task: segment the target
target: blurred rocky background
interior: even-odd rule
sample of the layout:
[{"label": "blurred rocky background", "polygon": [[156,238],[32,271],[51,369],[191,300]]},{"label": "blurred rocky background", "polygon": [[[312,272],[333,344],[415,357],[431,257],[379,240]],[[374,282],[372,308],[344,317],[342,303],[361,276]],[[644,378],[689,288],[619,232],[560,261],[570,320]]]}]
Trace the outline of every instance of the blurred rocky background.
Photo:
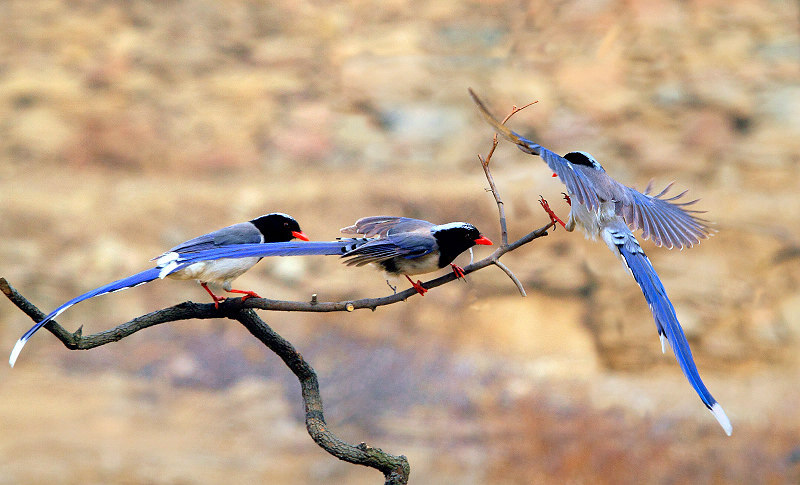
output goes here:
[{"label": "blurred rocky background", "polygon": [[[500,116],[516,105],[539,101],[510,120],[514,129],[561,153],[581,148],[594,154],[618,180],[642,189],[651,178],[697,196],[719,233],[693,249],[669,251],[643,243],[673,300],[705,382],[734,422],[734,436],[727,438],[684,379],[671,353],[662,356],[652,317],[635,282],[603,244],[560,229],[504,258],[529,290],[523,299],[501,271],[489,268],[424,296],[372,312],[320,315],[261,313],[268,323],[293,342],[319,372],[329,425],[344,438],[410,457],[413,484],[598,483],[798,483],[800,476],[800,77],[799,4],[785,1],[659,0],[490,2],[393,0],[383,2],[93,1],[0,1],[0,274],[45,311],[89,289],[148,267],[148,259],[185,239],[274,210],[291,213],[313,239],[330,239],[361,215],[399,214],[441,222],[467,219],[493,239],[499,238],[496,209],[476,157],[489,149],[492,134],[466,95],[472,86]],[[232,321],[163,324],[101,349],[71,353],[45,331],[30,341],[13,372],[0,365],[0,484],[381,483],[380,474],[334,460],[305,434],[298,385],[276,358]],[[334,300],[385,295],[390,291],[378,272],[341,266],[334,257],[266,260],[237,282],[272,298]],[[540,161],[502,143],[492,164],[507,209],[512,239],[548,222],[535,200],[542,193],[563,216],[562,187]],[[186,300],[207,301],[207,294],[189,282],[161,281],[77,305],[58,320],[69,329],[103,330],[141,314]],[[9,349],[31,322],[5,300],[0,303],[0,348]]]}]

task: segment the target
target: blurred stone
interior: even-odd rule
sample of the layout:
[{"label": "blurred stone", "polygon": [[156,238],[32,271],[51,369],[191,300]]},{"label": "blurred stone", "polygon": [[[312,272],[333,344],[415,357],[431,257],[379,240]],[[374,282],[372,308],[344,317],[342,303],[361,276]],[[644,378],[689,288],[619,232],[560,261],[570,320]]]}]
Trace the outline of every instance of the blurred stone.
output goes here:
[{"label": "blurred stone", "polygon": [[800,339],[800,293],[796,293],[783,300],[780,304],[780,313],[787,332],[795,339]]},{"label": "blurred stone", "polygon": [[768,120],[776,123],[786,129],[796,133],[800,132],[800,87],[792,86],[786,86],[766,91],[760,94],[760,101],[758,104],[758,109],[763,117],[767,117]]},{"label": "blurred stone", "polygon": [[582,326],[582,307],[579,302],[571,304],[541,295],[534,295],[524,298],[514,296],[485,299],[472,305],[464,316],[470,323],[469,332],[464,332],[459,338],[463,345],[475,348],[488,346],[496,349],[504,355],[512,355],[529,363],[528,368],[537,375],[558,376],[590,375],[597,371],[598,365],[594,343]]},{"label": "blurred stone", "polygon": [[444,108],[440,106],[426,104],[412,105],[405,104],[388,107],[380,114],[382,125],[395,139],[408,144],[422,144],[435,142],[459,132],[464,129],[465,121],[460,111]]},{"label": "blurred stone", "polygon": [[49,109],[43,107],[27,109],[16,115],[12,135],[21,145],[28,147],[27,153],[31,160],[42,159],[54,159],[60,152],[68,141],[74,134],[74,128],[67,122],[59,117],[57,113]]},{"label": "blurred stone", "polygon": [[685,102],[687,97],[687,94],[681,84],[672,80],[671,82],[667,82],[657,85],[654,96],[654,101],[658,104],[669,107],[670,106],[675,106]]}]

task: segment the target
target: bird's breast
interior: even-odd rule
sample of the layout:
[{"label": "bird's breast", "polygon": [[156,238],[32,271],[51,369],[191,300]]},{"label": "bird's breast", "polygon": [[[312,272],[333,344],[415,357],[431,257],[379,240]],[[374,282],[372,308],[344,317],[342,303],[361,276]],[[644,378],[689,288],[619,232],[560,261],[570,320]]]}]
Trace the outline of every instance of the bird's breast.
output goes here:
[{"label": "bird's breast", "polygon": [[570,215],[582,229],[587,237],[596,238],[608,222],[615,220],[619,217],[615,214],[615,204],[612,202],[601,202],[597,210],[589,210],[587,206],[576,202],[574,198]]}]

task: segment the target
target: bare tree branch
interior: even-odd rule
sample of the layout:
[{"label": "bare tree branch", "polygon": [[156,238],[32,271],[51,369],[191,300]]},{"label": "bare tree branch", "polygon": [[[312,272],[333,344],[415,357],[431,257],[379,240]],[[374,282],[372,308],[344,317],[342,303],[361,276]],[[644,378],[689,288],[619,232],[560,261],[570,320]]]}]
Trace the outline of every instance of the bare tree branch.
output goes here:
[{"label": "bare tree branch", "polygon": [[[279,335],[250,309],[242,308],[241,299],[233,299],[224,301],[218,311],[213,304],[199,304],[188,302],[138,317],[113,329],[86,336],[81,336],[81,329],[72,334],[53,321],[44,326],[55,335],[70,349],[89,349],[120,340],[140,330],[162,323],[189,319],[228,318],[239,322],[268,348],[278,355],[299,380],[304,404],[306,428],[315,443],[340,460],[377,469],[385,475],[385,485],[399,485],[406,484],[411,469],[405,456],[395,456],[365,444],[351,445],[338,438],[326,425],[323,410],[323,405],[316,373],[292,344]],[[0,290],[19,308],[35,321],[41,320],[45,315],[4,279],[0,277]]]},{"label": "bare tree branch", "polygon": [[[44,326],[70,350],[85,350],[115,342],[141,330],[163,323],[191,319],[228,318],[239,322],[268,348],[279,356],[300,382],[305,411],[305,420],[308,433],[317,444],[338,459],[376,469],[384,474],[386,485],[406,485],[411,470],[405,455],[396,456],[365,444],[351,445],[341,440],[328,429],[324,417],[322,400],[315,371],[294,347],[257,316],[253,309],[293,312],[350,312],[361,309],[375,310],[379,307],[403,301],[417,294],[416,289],[410,289],[384,297],[332,302],[319,302],[314,294],[308,302],[275,300],[260,298],[231,298],[222,302],[217,310],[213,304],[186,302],[140,316],[111,329],[84,336],[81,327],[73,333],[66,330],[53,319]],[[492,254],[463,268],[465,275],[495,265],[508,275],[524,297],[525,291],[521,282],[508,267],[499,260],[503,255],[547,234],[547,230],[556,223],[551,222],[509,244],[504,206],[488,166],[498,143],[496,134],[491,149],[485,158],[478,156],[498,207],[502,241]],[[11,302],[36,322],[41,321],[46,315],[22,295],[4,278],[0,278],[0,289]],[[421,284],[424,288],[431,289],[448,283],[457,279],[453,271]],[[514,107],[504,122],[518,111],[530,105],[520,108]]]}]

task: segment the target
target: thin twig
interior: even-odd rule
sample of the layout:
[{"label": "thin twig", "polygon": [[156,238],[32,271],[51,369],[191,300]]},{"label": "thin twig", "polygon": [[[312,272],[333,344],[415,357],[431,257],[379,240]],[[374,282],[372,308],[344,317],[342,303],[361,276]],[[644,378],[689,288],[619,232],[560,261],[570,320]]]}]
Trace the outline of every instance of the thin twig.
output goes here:
[{"label": "thin twig", "polygon": [[525,290],[521,282],[509,268],[504,264],[498,260],[493,263],[508,275],[511,280],[515,283],[519,292],[520,292],[521,296],[526,297],[527,295]]},{"label": "thin twig", "polygon": [[[501,248],[508,248],[508,238],[507,221],[503,203],[489,167],[491,159],[498,145],[498,136],[495,132],[491,147],[485,159],[479,153],[478,157],[485,175],[489,184],[490,190],[494,197],[498,208],[501,237]],[[495,259],[494,264],[504,271],[515,284],[523,297],[527,295],[520,281],[509,268]],[[503,125],[516,113],[538,102],[534,101],[521,107],[513,106],[511,112],[502,120]]]},{"label": "thin twig", "polygon": [[504,246],[508,244],[508,239],[507,222],[504,208],[504,204],[499,194],[489,167],[489,161],[497,145],[497,138],[495,134],[494,144],[486,159],[482,158],[481,155],[477,155],[480,161],[492,193],[498,206],[501,237],[501,244]]}]

